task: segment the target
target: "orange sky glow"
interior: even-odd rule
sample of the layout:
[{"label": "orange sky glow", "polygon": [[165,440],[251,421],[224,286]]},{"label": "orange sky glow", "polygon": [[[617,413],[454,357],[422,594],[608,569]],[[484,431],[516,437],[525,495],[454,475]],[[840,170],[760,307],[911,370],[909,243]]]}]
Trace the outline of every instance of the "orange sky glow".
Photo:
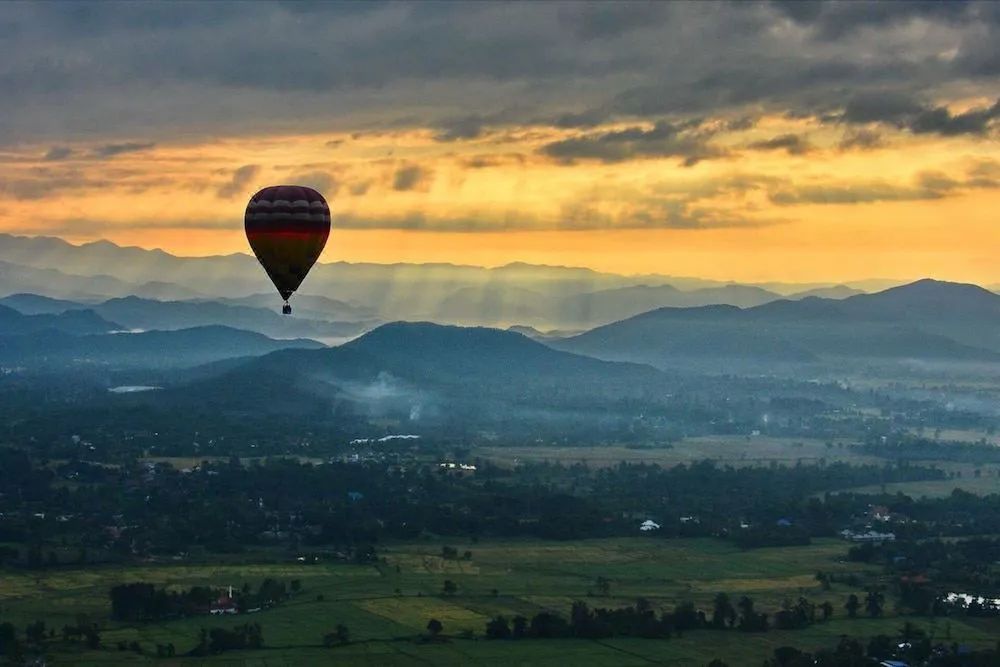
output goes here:
[{"label": "orange sky glow", "polygon": [[[869,277],[906,278],[924,275],[989,283],[1000,281],[995,249],[1000,247],[1000,148],[981,138],[914,137],[898,131],[878,147],[858,151],[839,148],[845,129],[805,121],[763,117],[753,127],[719,137],[724,156],[685,167],[675,158],[563,161],[541,154],[539,146],[575,136],[573,131],[526,127],[512,128],[467,141],[439,142],[423,128],[366,134],[231,137],[207,142],[163,144],[107,159],[90,159],[86,145],[70,146],[71,155],[61,162],[46,161],[43,146],[20,148],[3,163],[5,175],[21,184],[23,196],[8,202],[0,216],[0,230],[22,234],[54,234],[78,243],[100,238],[189,256],[247,251],[241,218],[247,197],[266,184],[295,182],[312,185],[328,196],[334,215],[334,232],[321,261],[446,262],[494,266],[513,261],[580,266],[621,273],[655,273],[739,280],[845,280]],[[768,138],[792,133],[804,138],[807,148],[765,150],[748,148]],[[30,187],[35,181],[46,196],[33,196]]]},{"label": "orange sky glow", "polygon": [[321,261],[451,263],[493,266],[519,261],[726,280],[823,282],[928,277],[1000,285],[1000,62],[996,48],[1000,14],[992,2],[934,3],[650,3],[646,2],[472,3],[85,3],[75,12],[55,3],[5,3],[0,105],[0,233],[58,236],[77,243],[103,239],[187,256],[249,252],[242,228],[246,200],[264,185],[301,184],[320,190],[331,204],[334,231]]}]

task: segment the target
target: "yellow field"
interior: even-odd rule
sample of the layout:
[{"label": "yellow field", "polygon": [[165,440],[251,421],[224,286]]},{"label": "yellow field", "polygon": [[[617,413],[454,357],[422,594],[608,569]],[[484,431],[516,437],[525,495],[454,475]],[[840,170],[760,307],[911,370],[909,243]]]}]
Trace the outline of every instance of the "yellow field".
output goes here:
[{"label": "yellow field", "polygon": [[476,612],[463,606],[459,602],[446,599],[427,597],[409,598],[387,598],[367,600],[358,604],[360,608],[384,618],[411,627],[417,633],[424,631],[429,619],[438,619],[450,633],[459,633],[463,631],[480,632],[490,617]]}]

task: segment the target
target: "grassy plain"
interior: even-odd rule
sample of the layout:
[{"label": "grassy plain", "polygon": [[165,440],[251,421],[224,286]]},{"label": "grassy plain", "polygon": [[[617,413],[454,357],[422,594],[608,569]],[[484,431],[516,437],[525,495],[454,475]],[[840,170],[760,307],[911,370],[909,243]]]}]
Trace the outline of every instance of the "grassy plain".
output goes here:
[{"label": "grassy plain", "polygon": [[979,495],[987,495],[1000,493],[1000,477],[992,475],[976,478],[971,474],[971,470],[966,470],[961,478],[940,480],[889,483],[882,485],[871,485],[849,488],[851,492],[863,494],[887,493],[892,494],[901,493],[916,498],[926,497],[931,498],[940,498],[949,496],[956,489]]},{"label": "grassy plain", "polygon": [[669,466],[708,459],[728,465],[766,465],[773,462],[784,465],[793,465],[798,462],[812,463],[824,458],[827,462],[842,461],[857,463],[883,463],[882,459],[858,453],[837,440],[829,448],[824,440],[804,438],[788,438],[761,436],[722,435],[686,438],[667,447],[631,448],[625,446],[559,447],[526,446],[522,447],[481,447],[473,450],[473,455],[511,466],[517,462],[546,461],[569,464],[582,463],[596,467],[614,466],[622,462],[635,463],[652,463]]},{"label": "grassy plain", "polygon": [[[90,652],[56,639],[48,645],[52,664],[108,665],[156,662],[164,664],[269,665],[345,664],[349,665],[470,664],[539,665],[567,659],[582,665],[703,665],[716,656],[733,665],[757,665],[778,646],[789,644],[811,649],[835,644],[841,633],[864,636],[895,632],[902,622],[890,607],[886,619],[844,619],[843,602],[853,590],[841,583],[824,592],[813,577],[816,571],[855,573],[866,579],[880,576],[874,568],[844,561],[845,543],[824,539],[806,547],[741,551],[724,542],[710,539],[673,540],[638,538],[552,542],[522,540],[453,544],[460,553],[471,550],[471,560],[443,560],[439,541],[389,545],[380,550],[381,561],[370,566],[336,563],[308,565],[271,555],[272,562],[209,564],[154,563],[124,567],[0,572],[0,617],[21,627],[38,618],[57,629],[83,615],[101,624],[104,649]],[[642,596],[664,610],[689,599],[705,610],[719,590],[734,596],[750,593],[759,608],[774,611],[784,599],[804,595],[817,603],[828,599],[836,606],[835,619],[800,631],[773,631],[759,635],[701,630],[667,640],[618,639],[597,641],[559,640],[488,641],[482,638],[485,621],[496,614],[529,616],[544,609],[567,615],[573,600],[585,600],[592,606],[620,606]],[[108,588],[123,581],[147,581],[178,588],[199,584],[219,586],[254,584],[266,577],[301,580],[302,592],[281,606],[254,615],[227,618],[201,617],[141,625],[118,624],[109,618]],[[157,644],[174,643],[179,653],[191,650],[202,627],[230,626],[252,620],[263,625],[266,650],[227,654],[209,659],[181,658],[161,661],[151,656]],[[976,644],[988,644],[1000,631],[1000,624],[983,627],[952,619],[918,623],[939,635]],[[349,627],[352,643],[332,649],[321,648],[322,637],[340,622]],[[440,644],[418,641],[430,617],[442,621],[448,640]],[[117,651],[114,646],[120,641],[138,641],[146,654]],[[445,579],[458,584],[455,596],[441,595]],[[598,576],[610,580],[608,595],[601,595],[596,584]]]}]

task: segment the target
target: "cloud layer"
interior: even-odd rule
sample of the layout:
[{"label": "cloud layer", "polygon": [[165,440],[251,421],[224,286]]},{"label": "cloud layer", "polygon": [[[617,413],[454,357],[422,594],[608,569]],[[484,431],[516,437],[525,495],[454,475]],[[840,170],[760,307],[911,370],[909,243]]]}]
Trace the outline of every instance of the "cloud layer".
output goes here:
[{"label": "cloud layer", "polygon": [[[807,114],[846,108],[845,120],[869,122],[891,115],[913,115],[914,131],[979,132],[994,115],[945,115],[934,103],[959,81],[995,87],[1000,69],[1000,10],[991,2],[771,3],[318,3],[303,1],[246,4],[222,2],[176,6],[170,3],[9,3],[0,8],[0,30],[7,54],[0,70],[0,88],[18,93],[0,96],[0,141],[102,137],[129,140],[108,142],[108,156],[171,135],[171,131],[220,132],[406,121],[438,127],[441,140],[471,139],[492,125],[546,118],[558,126],[589,126],[613,117],[653,120],[661,115],[714,114],[751,105]],[[844,91],[882,96],[850,101]]]},{"label": "cloud layer", "polygon": [[[1000,208],[1000,4],[992,2],[789,2],[331,3],[297,2],[128,3],[0,3],[0,231],[114,238],[186,252],[197,238],[213,240],[222,251],[240,250],[244,199],[266,183],[303,183],[327,195],[338,230],[373,238],[374,255],[391,262],[414,236],[556,233],[578,250],[589,237],[596,253],[629,233],[687,240],[695,256],[711,257],[726,245],[742,250],[753,239],[853,248],[838,255],[837,264],[853,257],[857,239],[925,239],[927,254],[964,238],[968,248],[948,250],[955,259],[995,245],[982,211]],[[463,261],[474,241],[465,240],[448,260]],[[669,252],[643,240],[632,254]],[[902,225],[922,225],[921,234],[900,233]],[[507,259],[522,259],[518,245]]]}]

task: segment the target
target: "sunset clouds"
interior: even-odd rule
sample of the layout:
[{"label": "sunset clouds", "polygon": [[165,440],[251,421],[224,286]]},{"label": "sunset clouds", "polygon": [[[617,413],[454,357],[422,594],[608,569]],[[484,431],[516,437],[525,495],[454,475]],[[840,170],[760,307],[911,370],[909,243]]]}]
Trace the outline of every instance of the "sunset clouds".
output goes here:
[{"label": "sunset clouds", "polygon": [[335,230],[324,260],[445,261],[495,264],[522,259],[638,272],[691,273],[722,278],[762,278],[784,270],[804,279],[933,275],[1000,283],[1000,265],[982,259],[987,248],[1000,248],[996,211],[1000,211],[1000,12],[993,3],[896,3],[821,4],[541,3],[308,4],[8,4],[0,8],[0,40],[8,57],[1,64],[0,127],[0,230],[87,240],[101,237],[189,254],[246,251],[240,221],[247,196],[268,183],[297,182],[323,190],[331,204]]}]

